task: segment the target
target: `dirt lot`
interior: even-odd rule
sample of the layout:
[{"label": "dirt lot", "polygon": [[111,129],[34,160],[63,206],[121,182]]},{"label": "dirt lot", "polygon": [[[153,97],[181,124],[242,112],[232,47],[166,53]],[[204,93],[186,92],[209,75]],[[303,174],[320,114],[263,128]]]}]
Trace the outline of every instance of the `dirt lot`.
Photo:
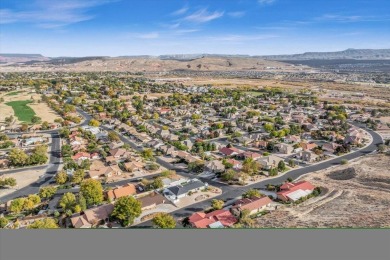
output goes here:
[{"label": "dirt lot", "polygon": [[373,228],[386,227],[390,227],[390,157],[383,155],[370,155],[349,164],[307,175],[304,179],[311,182],[316,186],[322,186],[325,194],[309,200],[297,206],[287,206],[257,219],[257,227],[317,227],[321,228],[340,227],[368,227]]},{"label": "dirt lot", "polygon": [[27,186],[32,183],[36,182],[39,178],[39,177],[45,173],[45,169],[42,170],[28,170],[10,174],[5,174],[0,177],[3,178],[7,178],[11,177],[16,179],[17,184],[18,185],[13,188],[7,189],[0,189],[0,198],[9,194],[13,192],[18,189],[23,188]]},{"label": "dirt lot", "polygon": [[[29,89],[24,89],[23,92],[19,93],[16,95],[7,95],[7,93],[4,93],[0,96],[4,98],[4,102],[0,103],[0,122],[4,122],[4,118],[14,114],[12,107],[4,104],[11,101],[15,101],[30,100],[31,96],[35,101],[41,100],[41,96],[35,93],[31,93]],[[42,121],[46,121],[52,124],[56,118],[59,118],[59,115],[52,110],[46,103],[33,103],[28,105],[32,108],[38,117],[41,117]],[[17,123],[19,123],[16,116],[15,118]]]}]

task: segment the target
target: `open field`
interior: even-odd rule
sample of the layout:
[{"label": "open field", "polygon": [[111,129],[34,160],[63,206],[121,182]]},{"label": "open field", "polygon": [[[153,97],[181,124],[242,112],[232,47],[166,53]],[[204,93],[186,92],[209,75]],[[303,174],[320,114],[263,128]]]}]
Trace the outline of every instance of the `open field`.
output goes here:
[{"label": "open field", "polygon": [[325,194],[307,201],[297,206],[281,208],[271,213],[257,219],[257,227],[283,227],[287,228],[292,227],[353,227],[357,228],[364,227],[378,228],[383,227],[390,227],[390,157],[383,155],[370,155],[366,157],[342,166],[338,166],[326,170],[311,174],[303,178],[318,186],[323,187]]},{"label": "open field", "polygon": [[35,116],[35,114],[34,110],[30,107],[27,105],[29,104],[33,101],[29,100],[24,100],[22,101],[15,101],[7,102],[6,105],[10,106],[13,108],[15,116],[17,117],[19,121],[30,123],[33,116]]},{"label": "open field", "polygon": [[[24,91],[16,91],[18,94],[16,95],[9,95],[9,93],[14,93],[15,91],[4,94],[2,97],[4,99],[4,103],[0,103],[0,123],[4,121],[5,117],[8,117],[12,115],[15,116],[16,123],[20,123],[25,120],[18,119],[15,115],[14,110],[12,106],[5,104],[11,102],[18,102],[22,101],[24,102],[33,100],[37,101],[41,99],[41,96],[38,94],[29,92],[28,89]],[[55,119],[60,117],[45,103],[39,103],[36,102],[32,103],[28,103],[26,106],[33,111],[36,115],[42,119],[42,121],[46,121],[50,123],[53,123]],[[30,121],[25,121],[28,122]]]},{"label": "open field", "polygon": [[39,177],[45,173],[45,169],[41,170],[28,170],[10,174],[5,174],[0,177],[4,178],[8,178],[11,177],[16,179],[17,184],[18,185],[13,188],[7,189],[0,189],[0,198],[9,194],[13,192],[17,189],[20,189],[25,187],[35,182],[39,179]]}]

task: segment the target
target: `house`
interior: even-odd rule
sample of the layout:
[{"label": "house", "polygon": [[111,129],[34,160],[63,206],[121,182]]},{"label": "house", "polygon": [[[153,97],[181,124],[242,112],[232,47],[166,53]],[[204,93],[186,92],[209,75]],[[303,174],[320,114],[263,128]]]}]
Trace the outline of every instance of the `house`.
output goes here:
[{"label": "house", "polygon": [[304,151],[311,150],[317,147],[317,144],[313,143],[309,143],[303,142],[300,144],[302,148]]},{"label": "house", "polygon": [[72,156],[72,159],[76,161],[90,159],[91,157],[91,155],[89,153],[85,152],[79,152]]},{"label": "house", "polygon": [[263,167],[261,168],[267,169],[267,170],[272,168],[277,167],[280,161],[282,161],[284,160],[276,156],[272,155],[264,157],[263,157],[257,160],[260,164]]},{"label": "house", "polygon": [[191,150],[193,146],[193,142],[190,140],[184,140],[182,143],[187,146],[189,150]]},{"label": "house", "polygon": [[251,215],[264,210],[265,208],[269,207],[272,202],[272,200],[267,196],[263,196],[265,197],[260,197],[244,198],[239,200],[235,202],[231,209],[231,211],[235,216],[239,217],[241,212],[244,210],[249,210],[249,214]]},{"label": "house", "polygon": [[226,162],[232,164],[232,168],[236,170],[240,170],[242,168],[242,164],[241,162],[234,159],[227,159]]},{"label": "house", "polygon": [[220,209],[222,210],[217,210],[209,213],[199,212],[193,214],[189,217],[189,221],[190,225],[194,228],[219,228],[230,227],[237,222],[237,218],[228,210]]},{"label": "house", "polygon": [[306,162],[315,162],[318,158],[318,154],[317,156],[314,152],[310,151],[303,151],[299,152],[296,156],[298,158]]},{"label": "house", "polygon": [[244,152],[238,155],[239,158],[248,159],[246,158],[251,158],[255,160],[256,159],[260,158],[262,155],[258,153],[247,151]]},{"label": "house", "polygon": [[114,205],[110,203],[93,208],[85,210],[82,214],[77,214],[73,215],[70,219],[73,227],[76,228],[91,228],[91,227],[102,223],[103,222],[107,222],[109,219],[109,217],[113,211],[114,207]]},{"label": "house", "polygon": [[158,205],[163,204],[166,202],[166,198],[160,194],[154,191],[153,192],[145,196],[138,198],[138,199],[141,203],[141,207],[142,211],[144,211],[149,210],[154,208]]},{"label": "house", "polygon": [[290,154],[292,153],[294,149],[293,146],[289,145],[290,144],[278,143],[280,144],[276,144],[275,146],[280,153],[285,154]]},{"label": "house", "polygon": [[127,152],[127,150],[122,148],[115,148],[117,149],[112,149],[109,151],[110,155],[114,157],[115,158],[120,158],[124,157]]},{"label": "house", "polygon": [[10,163],[8,159],[0,159],[0,169],[3,168],[7,168]]},{"label": "house", "polygon": [[141,171],[145,165],[143,162],[132,161],[130,162],[124,163],[124,167],[126,170],[127,171],[132,172],[137,171]]},{"label": "house", "polygon": [[134,184],[129,183],[121,187],[120,187],[107,191],[105,195],[111,201],[115,200],[121,197],[133,195],[137,194],[136,193],[136,188]]},{"label": "house", "polygon": [[98,169],[91,169],[88,174],[90,178],[94,179],[98,179],[100,177],[109,177],[121,175],[123,174],[122,170],[119,167],[115,165],[113,166],[105,166]]},{"label": "house", "polygon": [[266,149],[268,145],[268,142],[267,141],[259,140],[261,141],[257,141],[253,143],[253,147],[256,147],[260,149]]},{"label": "house", "polygon": [[121,147],[125,144],[121,141],[116,141],[118,142],[113,142],[108,145],[108,147],[111,149],[109,150],[113,150]]},{"label": "house", "polygon": [[217,160],[211,160],[213,161],[208,161],[205,165],[205,170],[211,172],[216,173],[223,172],[225,170],[225,166],[221,161]]},{"label": "house", "polygon": [[224,147],[220,149],[219,148],[219,152],[224,155],[227,156],[232,156],[237,155],[242,152],[242,151],[234,147]]},{"label": "house", "polygon": [[290,144],[295,143],[301,142],[301,138],[298,136],[294,135],[290,135],[288,136],[287,136],[283,138],[283,142],[288,143]]},{"label": "house", "polygon": [[349,132],[345,138],[344,141],[345,144],[358,144],[362,143],[363,139],[363,134],[361,133],[357,130],[353,130]]},{"label": "house", "polygon": [[198,191],[207,187],[209,185],[206,183],[204,183],[197,179],[191,179],[189,182],[183,185],[178,185],[167,188],[163,191],[165,197],[173,202],[177,202],[180,199],[187,196],[189,194],[187,193],[192,193]]},{"label": "house", "polygon": [[323,150],[327,152],[332,153],[332,154],[335,153],[337,148],[341,146],[342,145],[333,142],[331,143],[325,143],[322,147]]},{"label": "house", "polygon": [[314,191],[315,187],[309,182],[305,181],[299,181],[301,182],[293,183],[287,183],[283,184],[280,188],[281,191],[277,193],[278,200],[279,199],[283,201],[296,201],[303,197],[304,197],[310,194]]}]

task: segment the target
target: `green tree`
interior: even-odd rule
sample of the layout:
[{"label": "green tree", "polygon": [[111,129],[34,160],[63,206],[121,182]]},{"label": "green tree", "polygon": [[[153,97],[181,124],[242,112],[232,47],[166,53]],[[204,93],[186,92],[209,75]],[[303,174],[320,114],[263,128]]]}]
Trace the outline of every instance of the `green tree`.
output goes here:
[{"label": "green tree", "polygon": [[27,227],[29,229],[54,229],[59,228],[58,224],[56,222],[53,218],[46,218],[42,220],[38,220],[34,222]]},{"label": "green tree", "polygon": [[221,176],[222,180],[226,181],[230,181],[234,179],[236,172],[234,170],[230,169],[228,169],[228,170],[224,172]]},{"label": "green tree", "polygon": [[90,126],[97,127],[101,124],[100,123],[98,120],[92,119],[91,119],[88,125]]},{"label": "green tree", "polygon": [[43,198],[46,199],[51,199],[56,192],[57,190],[57,188],[53,186],[48,186],[40,188],[39,192],[39,196],[43,199]]},{"label": "green tree", "polygon": [[59,202],[60,207],[64,210],[62,211],[72,210],[76,205],[76,196],[72,193],[68,193],[70,192],[66,193],[61,197],[61,198]]},{"label": "green tree", "polygon": [[224,201],[222,200],[214,199],[211,201],[211,205],[214,210],[218,210],[223,208],[224,204]]},{"label": "green tree", "polygon": [[242,171],[250,175],[254,175],[255,174],[259,171],[260,167],[260,164],[252,158],[248,158],[244,160],[243,164]]},{"label": "green tree", "polygon": [[141,155],[144,159],[149,160],[153,159],[153,150],[148,148],[146,149],[144,149],[141,153]]},{"label": "green tree", "polygon": [[0,217],[0,228],[5,228],[8,224],[9,223],[8,219],[7,219],[4,217]]},{"label": "green tree", "polygon": [[26,198],[19,198],[12,200],[12,201],[9,208],[10,212],[17,213],[19,213],[24,210],[24,205]]},{"label": "green tree", "polygon": [[280,171],[284,171],[286,168],[285,162],[284,161],[280,161],[278,164],[278,170]]},{"label": "green tree", "polygon": [[41,118],[35,115],[31,118],[31,122],[34,124],[35,124],[41,121]]},{"label": "green tree", "polygon": [[169,214],[160,212],[155,215],[152,221],[153,225],[160,228],[175,228],[176,226],[176,222],[174,218],[170,215]]},{"label": "green tree", "polygon": [[141,207],[142,203],[133,197],[128,196],[126,197],[122,197],[118,199],[115,203],[113,212],[112,212],[111,216],[117,219],[121,222],[122,226],[127,226],[133,224],[135,218],[139,217],[140,216],[142,212]]},{"label": "green tree", "polygon": [[296,164],[294,160],[292,159],[290,159],[288,163],[289,166],[293,168],[297,165]]},{"label": "green tree", "polygon": [[255,189],[250,189],[241,195],[243,196],[241,197],[245,198],[260,197],[263,195],[257,190]]},{"label": "green tree", "polygon": [[8,158],[11,164],[11,165],[18,166],[23,166],[27,164],[29,159],[29,157],[23,150],[16,148],[14,148],[10,150]]},{"label": "green tree", "polygon": [[55,177],[55,180],[57,184],[61,185],[66,183],[68,179],[68,177],[65,171],[61,171],[57,173]]},{"label": "green tree", "polygon": [[108,139],[113,142],[115,141],[119,141],[120,140],[119,136],[116,132],[112,131],[111,130],[108,134]]},{"label": "green tree", "polygon": [[103,200],[103,189],[101,183],[97,180],[91,179],[87,179],[82,182],[80,188],[80,192],[85,199],[88,206],[101,203]]},{"label": "green tree", "polygon": [[78,206],[79,204],[82,211],[83,211],[87,209],[86,199],[84,197],[80,192],[78,200]]},{"label": "green tree", "polygon": [[72,178],[72,182],[76,184],[80,184],[84,179],[85,175],[85,173],[83,169],[80,169],[76,170],[73,174]]},{"label": "green tree", "polygon": [[17,183],[15,178],[10,177],[8,178],[0,179],[0,187],[2,188],[8,186],[12,187],[16,186]]}]

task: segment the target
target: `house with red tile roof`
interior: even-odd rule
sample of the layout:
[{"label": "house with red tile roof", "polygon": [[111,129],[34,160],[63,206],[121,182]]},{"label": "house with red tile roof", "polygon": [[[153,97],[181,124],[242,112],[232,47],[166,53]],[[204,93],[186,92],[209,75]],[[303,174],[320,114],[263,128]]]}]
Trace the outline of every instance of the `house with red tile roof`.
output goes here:
[{"label": "house with red tile roof", "polygon": [[209,213],[199,212],[192,214],[189,218],[189,222],[193,228],[217,228],[230,227],[238,221],[236,217],[228,210],[220,209],[222,210],[217,210]]},{"label": "house with red tile roof", "polygon": [[219,152],[226,156],[232,156],[237,155],[241,153],[242,153],[242,151],[234,147],[228,148],[230,147],[224,147],[220,149],[219,148]]},{"label": "house with red tile roof", "polygon": [[124,186],[113,189],[106,192],[106,197],[111,201],[113,201],[121,197],[129,196],[131,195],[135,195],[136,193],[136,188],[134,184],[129,183],[125,185]]},{"label": "house with red tile roof", "polygon": [[85,152],[78,152],[80,153],[76,153],[73,157],[72,155],[72,159],[76,161],[80,160],[84,160],[92,158],[91,157],[91,155],[89,153]]},{"label": "house with red tile roof", "polygon": [[291,183],[287,183],[283,184],[280,188],[281,191],[277,193],[277,196],[280,200],[285,201],[295,201],[310,194],[314,191],[315,187],[310,182],[306,181],[299,181],[301,182]]}]

